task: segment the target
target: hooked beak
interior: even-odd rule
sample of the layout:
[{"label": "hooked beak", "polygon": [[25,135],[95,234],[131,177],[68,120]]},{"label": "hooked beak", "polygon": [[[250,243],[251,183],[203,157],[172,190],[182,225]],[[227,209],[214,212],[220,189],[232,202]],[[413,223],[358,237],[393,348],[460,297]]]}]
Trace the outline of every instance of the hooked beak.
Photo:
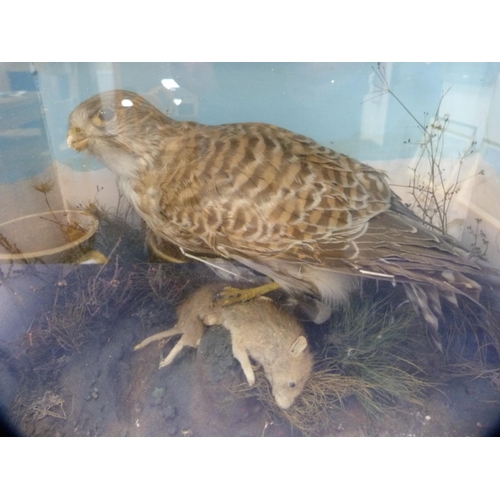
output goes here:
[{"label": "hooked beak", "polygon": [[68,132],[67,137],[67,143],[68,147],[75,149],[77,151],[81,151],[87,148],[89,140],[89,137],[86,137],[81,129],[77,127],[71,127]]}]

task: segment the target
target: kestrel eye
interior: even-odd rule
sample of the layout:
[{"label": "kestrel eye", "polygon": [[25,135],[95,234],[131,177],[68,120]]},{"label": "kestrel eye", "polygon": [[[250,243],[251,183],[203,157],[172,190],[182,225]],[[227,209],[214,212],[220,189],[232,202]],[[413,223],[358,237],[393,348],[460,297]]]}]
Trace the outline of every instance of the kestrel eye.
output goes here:
[{"label": "kestrel eye", "polygon": [[290,388],[294,388],[296,387],[296,383],[294,382],[290,382],[289,385]]},{"label": "kestrel eye", "polygon": [[99,117],[103,122],[107,122],[111,120],[115,117],[115,113],[113,109],[109,107],[103,107],[99,112]]}]

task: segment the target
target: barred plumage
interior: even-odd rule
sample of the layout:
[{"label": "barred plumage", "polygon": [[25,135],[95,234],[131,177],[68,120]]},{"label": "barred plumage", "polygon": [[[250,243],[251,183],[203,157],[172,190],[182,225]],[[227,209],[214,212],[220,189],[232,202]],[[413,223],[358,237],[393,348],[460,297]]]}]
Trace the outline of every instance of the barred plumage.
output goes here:
[{"label": "barred plumage", "polygon": [[385,175],[366,165],[318,144],[311,139],[272,125],[257,123],[245,123],[211,126],[172,120],[139,95],[128,91],[116,90],[97,95],[80,104],[71,114],[68,145],[79,151],[86,149],[117,174],[121,189],[154,233],[189,251],[234,259],[269,276],[287,289],[315,294],[331,302],[345,300],[361,276],[407,283],[408,297],[422,309],[427,320],[436,327],[440,311],[439,299],[424,299],[421,290],[428,290],[427,297],[443,296],[454,302],[454,293],[462,293],[477,302],[481,287],[475,280],[467,278],[466,274],[478,275],[482,270],[462,250],[424,226],[421,220],[404,207],[388,185]]}]

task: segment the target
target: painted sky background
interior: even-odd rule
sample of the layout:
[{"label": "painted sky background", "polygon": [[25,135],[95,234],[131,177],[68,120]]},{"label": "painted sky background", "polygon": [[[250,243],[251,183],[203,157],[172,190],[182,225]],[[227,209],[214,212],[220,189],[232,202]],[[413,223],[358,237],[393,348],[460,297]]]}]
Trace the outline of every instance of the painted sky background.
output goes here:
[{"label": "painted sky background", "polygon": [[[30,126],[43,126],[45,140],[37,146],[51,154],[33,154],[31,160],[16,161],[23,151],[22,144],[0,139],[1,164],[0,183],[11,182],[34,175],[46,167],[47,157],[61,161],[75,169],[80,169],[84,158],[67,149],[65,142],[68,115],[78,103],[96,93],[113,88],[125,88],[139,93],[155,95],[161,108],[179,119],[192,119],[208,124],[248,121],[257,121],[271,123],[311,137],[325,145],[364,161],[406,159],[418,155],[418,141],[423,137],[415,119],[423,123],[435,114],[442,98],[440,114],[450,116],[444,155],[454,157],[474,139],[491,163],[500,162],[500,98],[497,91],[500,67],[499,63],[381,63],[380,67],[386,76],[391,89],[408,110],[390,95],[379,90],[383,85],[376,73],[377,63],[362,63],[51,63],[38,63],[26,66],[25,71],[10,71],[4,66],[3,70],[9,77],[10,88],[0,88],[4,95],[28,85],[39,92],[39,122]],[[173,80],[178,87],[168,92],[162,83]],[[86,158],[85,168],[102,168],[99,164]],[[8,124],[9,116],[3,115],[0,98],[0,120]],[[183,102],[180,106],[172,102],[179,99]]]}]

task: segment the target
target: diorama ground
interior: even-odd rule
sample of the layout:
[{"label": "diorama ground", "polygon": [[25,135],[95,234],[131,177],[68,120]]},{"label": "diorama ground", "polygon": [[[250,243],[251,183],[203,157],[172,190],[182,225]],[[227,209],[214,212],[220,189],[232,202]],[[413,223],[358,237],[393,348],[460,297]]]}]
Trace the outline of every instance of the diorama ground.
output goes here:
[{"label": "diorama ground", "polygon": [[95,240],[110,261],[105,265],[74,266],[60,265],[60,275],[40,292],[49,300],[44,301],[25,335],[1,346],[0,393],[9,395],[0,402],[20,434],[30,436],[467,436],[495,435],[500,415],[500,404],[498,356],[487,333],[469,318],[466,308],[447,308],[447,325],[442,334],[442,353],[406,300],[403,291],[373,284],[365,287],[363,293],[352,298],[352,305],[335,313],[330,321],[318,326],[308,321],[305,326],[316,362],[315,371],[303,393],[287,411],[275,405],[268,381],[256,365],[257,383],[250,389],[238,362],[233,357],[229,332],[220,326],[209,327],[197,349],[186,347],[169,367],[158,369],[159,362],[175,344],[175,338],[166,343],[153,343],[135,352],[133,347],[151,334],[172,327],[176,321],[176,306],[198,286],[216,279],[203,263],[171,264],[144,257],[143,239],[132,231],[118,235],[108,232],[106,241]]},{"label": "diorama ground", "polygon": [[[220,327],[213,327],[206,333],[198,350],[186,348],[171,366],[158,370],[161,351],[156,344],[134,353],[132,347],[140,337],[141,323],[139,318],[131,317],[118,321],[114,330],[97,342],[88,344],[78,352],[49,361],[47,366],[24,374],[12,411],[22,434],[34,436],[292,436],[305,434],[289,422],[285,412],[261,399],[259,390],[241,392],[246,383],[239,366],[232,356],[229,334]],[[422,404],[386,410],[378,419],[368,414],[354,396],[347,397],[342,408],[331,407],[328,417],[329,422],[315,435],[332,436],[476,436],[494,434],[500,413],[500,395],[486,379],[456,378],[431,390]]]}]

